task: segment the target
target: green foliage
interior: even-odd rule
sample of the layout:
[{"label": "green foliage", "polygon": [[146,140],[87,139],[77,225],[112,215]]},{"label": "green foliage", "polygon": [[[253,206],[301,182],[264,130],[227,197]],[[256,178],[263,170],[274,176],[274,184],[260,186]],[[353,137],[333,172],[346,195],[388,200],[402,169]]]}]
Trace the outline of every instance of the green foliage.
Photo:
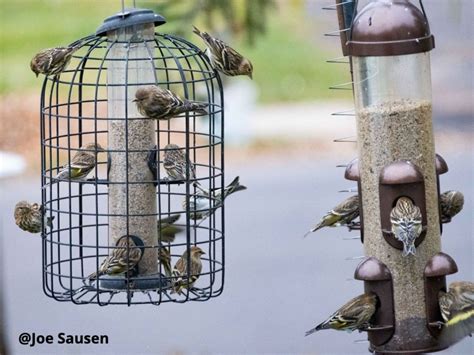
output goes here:
[{"label": "green foliage", "polygon": [[[340,98],[326,88],[333,84],[348,81],[348,67],[340,65],[328,65],[324,60],[337,54],[321,50],[319,43],[314,40],[313,29],[307,27],[304,15],[296,0],[290,1],[284,11],[273,5],[273,0],[165,0],[156,5],[156,1],[137,0],[137,7],[148,8],[155,6],[155,10],[167,18],[168,23],[158,29],[163,32],[180,34],[202,47],[202,42],[190,32],[193,23],[231,43],[238,50],[251,59],[255,67],[254,79],[259,88],[261,102],[273,102],[299,100],[314,100],[323,97]],[[36,78],[29,68],[29,63],[33,55],[43,48],[66,45],[77,39],[93,33],[105,18],[121,10],[120,0],[0,0],[0,25],[1,31],[0,46],[1,50],[0,93],[21,92],[34,90],[38,91],[42,82],[42,78]],[[130,6],[133,1],[127,0],[126,5]]]}]

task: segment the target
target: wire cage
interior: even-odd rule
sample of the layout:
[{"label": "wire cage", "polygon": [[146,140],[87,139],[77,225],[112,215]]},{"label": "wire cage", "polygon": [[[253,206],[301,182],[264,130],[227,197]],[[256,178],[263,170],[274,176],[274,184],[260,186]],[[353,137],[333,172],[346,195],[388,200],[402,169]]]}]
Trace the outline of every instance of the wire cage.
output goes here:
[{"label": "wire cage", "polygon": [[[41,93],[42,203],[46,216],[55,217],[53,226],[43,228],[43,287],[46,295],[60,301],[69,301],[79,304],[158,304],[170,302],[205,301],[222,293],[224,282],[224,205],[218,197],[224,193],[224,100],[221,80],[202,51],[187,40],[170,35],[155,32],[155,26],[165,23],[165,19],[149,10],[129,9],[107,19],[97,32],[70,44],[78,47],[66,69],[59,75],[45,77]],[[154,85],[166,89],[189,101],[207,104],[206,112],[186,112],[167,120],[153,119],[140,115],[133,100],[137,89]],[[102,262],[119,247],[117,243],[121,236],[143,242],[140,261],[134,270],[117,276],[101,275],[96,279],[88,278],[91,273],[98,273]],[[169,144],[176,144],[172,148],[184,153],[186,158],[186,171],[183,179],[170,178],[163,169],[163,156],[170,148]],[[182,290],[174,293],[173,284],[176,280],[166,267],[166,259],[172,266],[182,257],[186,263]],[[80,178],[74,178],[74,158],[84,153],[96,162],[95,167]],[[196,245],[204,252],[201,273],[193,274],[189,250]],[[128,244],[121,247],[127,259],[132,258],[133,248]],[[193,285],[193,276],[200,277]]]}]

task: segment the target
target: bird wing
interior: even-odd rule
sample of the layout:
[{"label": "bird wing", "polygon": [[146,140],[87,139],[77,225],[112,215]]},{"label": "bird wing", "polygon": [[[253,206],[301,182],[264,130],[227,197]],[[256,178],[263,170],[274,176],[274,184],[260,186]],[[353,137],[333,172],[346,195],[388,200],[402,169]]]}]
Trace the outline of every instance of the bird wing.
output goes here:
[{"label": "bird wing", "polygon": [[169,225],[174,223],[180,218],[180,214],[174,214],[176,215],[171,215],[171,216],[160,219],[158,222],[161,227],[161,228],[165,228]]},{"label": "bird wing", "polygon": [[59,47],[54,51],[54,55],[51,55],[51,60],[50,58],[49,66],[55,67],[58,64],[64,63],[64,62],[67,58],[69,56],[76,50],[74,47]]}]

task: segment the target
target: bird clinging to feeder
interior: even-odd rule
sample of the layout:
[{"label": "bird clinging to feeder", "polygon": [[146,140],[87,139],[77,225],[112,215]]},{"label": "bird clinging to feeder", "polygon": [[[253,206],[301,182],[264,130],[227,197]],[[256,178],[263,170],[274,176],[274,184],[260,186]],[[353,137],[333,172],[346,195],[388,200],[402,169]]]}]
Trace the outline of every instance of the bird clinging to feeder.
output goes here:
[{"label": "bird clinging to feeder", "polygon": [[445,192],[440,195],[439,199],[441,214],[441,219],[442,223],[450,222],[452,218],[456,215],[462,210],[464,203],[464,197],[462,193],[454,190],[450,190]]},{"label": "bird clinging to feeder", "polygon": [[228,76],[233,76],[244,75],[249,76],[252,80],[253,76],[253,66],[250,61],[235,50],[219,39],[212,37],[206,32],[201,32],[197,27],[193,26],[193,32],[203,39],[207,47],[207,54],[214,69]]},{"label": "bird clinging to feeder", "polygon": [[30,65],[31,70],[35,73],[37,78],[39,74],[43,74],[47,76],[52,75],[57,75],[64,71],[68,65],[71,59],[73,54],[81,47],[82,43],[81,41],[71,46],[65,47],[57,47],[53,48],[45,49],[36,54],[31,60]]},{"label": "bird clinging to feeder", "polygon": [[373,293],[369,293],[360,295],[352,299],[335,312],[329,318],[312,329],[306,332],[306,336],[320,330],[329,329],[342,330],[351,332],[355,330],[365,330],[370,327],[370,322],[375,313],[377,305],[377,296]]},{"label": "bird clinging to feeder", "polygon": [[203,250],[197,246],[192,246],[190,249],[190,257],[189,276],[188,273],[188,251],[186,250],[178,261],[174,267],[173,271],[173,275],[175,278],[173,285],[172,293],[176,293],[181,294],[184,288],[192,288],[194,284],[198,279],[202,270],[202,265],[201,256],[205,254]]},{"label": "bird clinging to feeder", "polygon": [[57,179],[84,180],[91,171],[93,170],[97,163],[96,158],[96,152],[100,152],[105,150],[98,144],[90,143],[78,149],[72,158],[70,163],[63,166],[59,168],[59,172],[54,178]]},{"label": "bird clinging to feeder", "polygon": [[44,216],[44,212],[43,208],[40,204],[36,203],[30,203],[26,201],[20,201],[15,205],[14,214],[15,222],[19,228],[25,231],[32,233],[40,233],[42,226],[42,220],[44,217],[44,225],[52,228],[52,222],[55,216],[49,217]]},{"label": "bird clinging to feeder", "polygon": [[179,180],[186,181],[186,169],[188,166],[189,179],[196,179],[196,173],[194,164],[190,160],[186,158],[185,152],[176,144],[169,144],[165,146],[165,152],[164,156],[163,165],[170,179],[175,180]]},{"label": "bird clinging to feeder", "polygon": [[326,214],[317,225],[307,232],[304,236],[305,237],[309,234],[318,230],[324,227],[330,227],[348,225],[354,221],[359,215],[359,195],[353,195],[340,203]]},{"label": "bird clinging to feeder", "polygon": [[167,89],[163,89],[155,85],[153,86],[143,87],[138,89],[135,94],[135,99],[132,101],[136,103],[138,110],[142,116],[155,119],[164,120],[168,120],[183,113],[190,112],[195,112],[203,115],[207,114],[206,108],[209,104],[203,103],[192,102],[186,99],[182,99],[177,95]]}]

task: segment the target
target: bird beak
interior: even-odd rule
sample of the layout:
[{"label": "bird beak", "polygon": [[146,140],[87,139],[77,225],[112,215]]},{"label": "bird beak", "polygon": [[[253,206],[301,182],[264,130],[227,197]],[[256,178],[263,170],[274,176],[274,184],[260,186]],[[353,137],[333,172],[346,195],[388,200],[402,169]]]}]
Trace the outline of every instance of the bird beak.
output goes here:
[{"label": "bird beak", "polygon": [[252,81],[253,79],[253,75],[254,74],[250,73],[247,75],[249,76]]},{"label": "bird beak", "polygon": [[35,73],[36,77],[37,78],[39,74],[40,73]]},{"label": "bird beak", "polygon": [[137,99],[133,99],[132,102],[137,102],[138,100]]}]

